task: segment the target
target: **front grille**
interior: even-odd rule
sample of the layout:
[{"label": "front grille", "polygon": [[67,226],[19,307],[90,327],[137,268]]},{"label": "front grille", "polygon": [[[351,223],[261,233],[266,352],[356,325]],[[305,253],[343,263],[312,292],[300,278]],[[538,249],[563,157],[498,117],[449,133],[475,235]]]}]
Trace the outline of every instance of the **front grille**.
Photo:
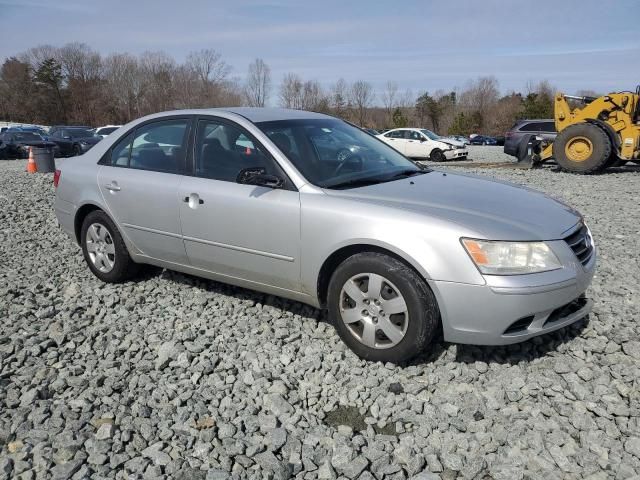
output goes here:
[{"label": "front grille", "polygon": [[594,250],[587,228],[584,224],[580,224],[579,228],[570,235],[564,239],[576,256],[582,265],[586,265],[592,257]]},{"label": "front grille", "polygon": [[587,301],[586,297],[583,295],[582,295],[571,302],[556,309],[552,312],[546,320],[543,326],[546,326],[557,321],[565,318],[581,309],[586,305]]},{"label": "front grille", "polygon": [[513,323],[504,331],[503,335],[516,333],[521,332],[527,330],[530,325],[534,320],[534,316],[533,315],[525,317],[518,320]]}]

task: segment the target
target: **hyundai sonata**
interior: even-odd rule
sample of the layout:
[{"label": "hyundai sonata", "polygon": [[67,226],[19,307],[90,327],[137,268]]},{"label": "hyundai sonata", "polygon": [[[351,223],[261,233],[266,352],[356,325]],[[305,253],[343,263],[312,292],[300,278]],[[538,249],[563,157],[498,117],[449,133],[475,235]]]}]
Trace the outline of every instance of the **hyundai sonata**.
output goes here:
[{"label": "hyundai sonata", "polygon": [[596,253],[591,234],[578,211],[543,194],[503,182],[421,168],[385,143],[354,126],[328,115],[284,109],[229,108],[164,112],[130,122],[82,156],[63,160],[53,180],[57,186],[55,209],[60,226],[80,245],[89,269],[104,282],[120,282],[134,277],[140,264],[150,264],[280,296],[327,309],[340,337],[358,356],[376,361],[404,361],[426,349],[440,327],[446,341],[490,345],[515,343],[566,326],[588,314],[593,303],[584,296],[595,271]]}]

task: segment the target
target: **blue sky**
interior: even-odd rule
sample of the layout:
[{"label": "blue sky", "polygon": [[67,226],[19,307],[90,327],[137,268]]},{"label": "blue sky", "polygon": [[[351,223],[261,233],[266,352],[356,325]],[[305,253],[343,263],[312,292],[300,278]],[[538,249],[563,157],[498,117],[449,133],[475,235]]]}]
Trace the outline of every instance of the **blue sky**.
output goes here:
[{"label": "blue sky", "polygon": [[388,80],[395,80],[402,90],[409,89],[416,93],[464,86],[469,79],[492,74],[499,80],[502,91],[525,91],[527,82],[548,79],[555,86],[569,93],[583,88],[602,92],[634,88],[640,81],[640,27],[637,0],[502,0],[367,1],[331,0],[314,1],[264,0],[208,1],[204,0],[163,1],[135,0],[0,0],[0,59],[40,44],[60,45],[73,41],[84,42],[104,54],[119,52],[141,53],[146,50],[163,50],[181,61],[191,49],[212,48],[218,50],[233,68],[232,75],[242,79],[251,60],[261,56],[271,67],[276,87],[286,72],[296,72],[306,79],[316,79],[327,87],[341,77],[349,81],[365,78],[381,91]]}]

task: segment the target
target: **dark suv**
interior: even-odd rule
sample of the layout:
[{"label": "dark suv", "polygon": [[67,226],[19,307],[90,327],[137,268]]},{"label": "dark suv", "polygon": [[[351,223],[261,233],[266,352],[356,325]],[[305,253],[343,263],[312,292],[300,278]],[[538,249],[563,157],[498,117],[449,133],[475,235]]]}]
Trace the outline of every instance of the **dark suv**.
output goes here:
[{"label": "dark suv", "polygon": [[518,156],[519,147],[523,138],[530,135],[540,136],[543,140],[554,140],[557,134],[555,127],[555,121],[552,119],[524,119],[517,121],[505,135],[504,153],[514,156]]}]

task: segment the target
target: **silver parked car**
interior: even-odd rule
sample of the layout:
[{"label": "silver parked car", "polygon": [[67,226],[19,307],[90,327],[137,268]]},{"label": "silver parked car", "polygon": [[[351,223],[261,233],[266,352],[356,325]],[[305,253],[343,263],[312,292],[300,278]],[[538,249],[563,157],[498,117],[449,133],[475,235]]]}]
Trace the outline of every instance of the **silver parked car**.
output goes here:
[{"label": "silver parked car", "polygon": [[565,326],[587,315],[593,303],[584,296],[595,270],[596,252],[591,235],[579,212],[543,194],[502,182],[420,168],[384,142],[334,117],[302,111],[275,109],[231,108],[166,112],[145,117],[126,125],[81,157],[63,160],[53,180],[57,185],[55,209],[60,225],[82,248],[89,269],[104,282],[121,282],[134,276],[140,264],[151,264],[285,297],[326,309],[343,341],[362,358],[379,361],[401,362],[425,350],[440,327],[446,341],[490,345],[515,343]]}]

